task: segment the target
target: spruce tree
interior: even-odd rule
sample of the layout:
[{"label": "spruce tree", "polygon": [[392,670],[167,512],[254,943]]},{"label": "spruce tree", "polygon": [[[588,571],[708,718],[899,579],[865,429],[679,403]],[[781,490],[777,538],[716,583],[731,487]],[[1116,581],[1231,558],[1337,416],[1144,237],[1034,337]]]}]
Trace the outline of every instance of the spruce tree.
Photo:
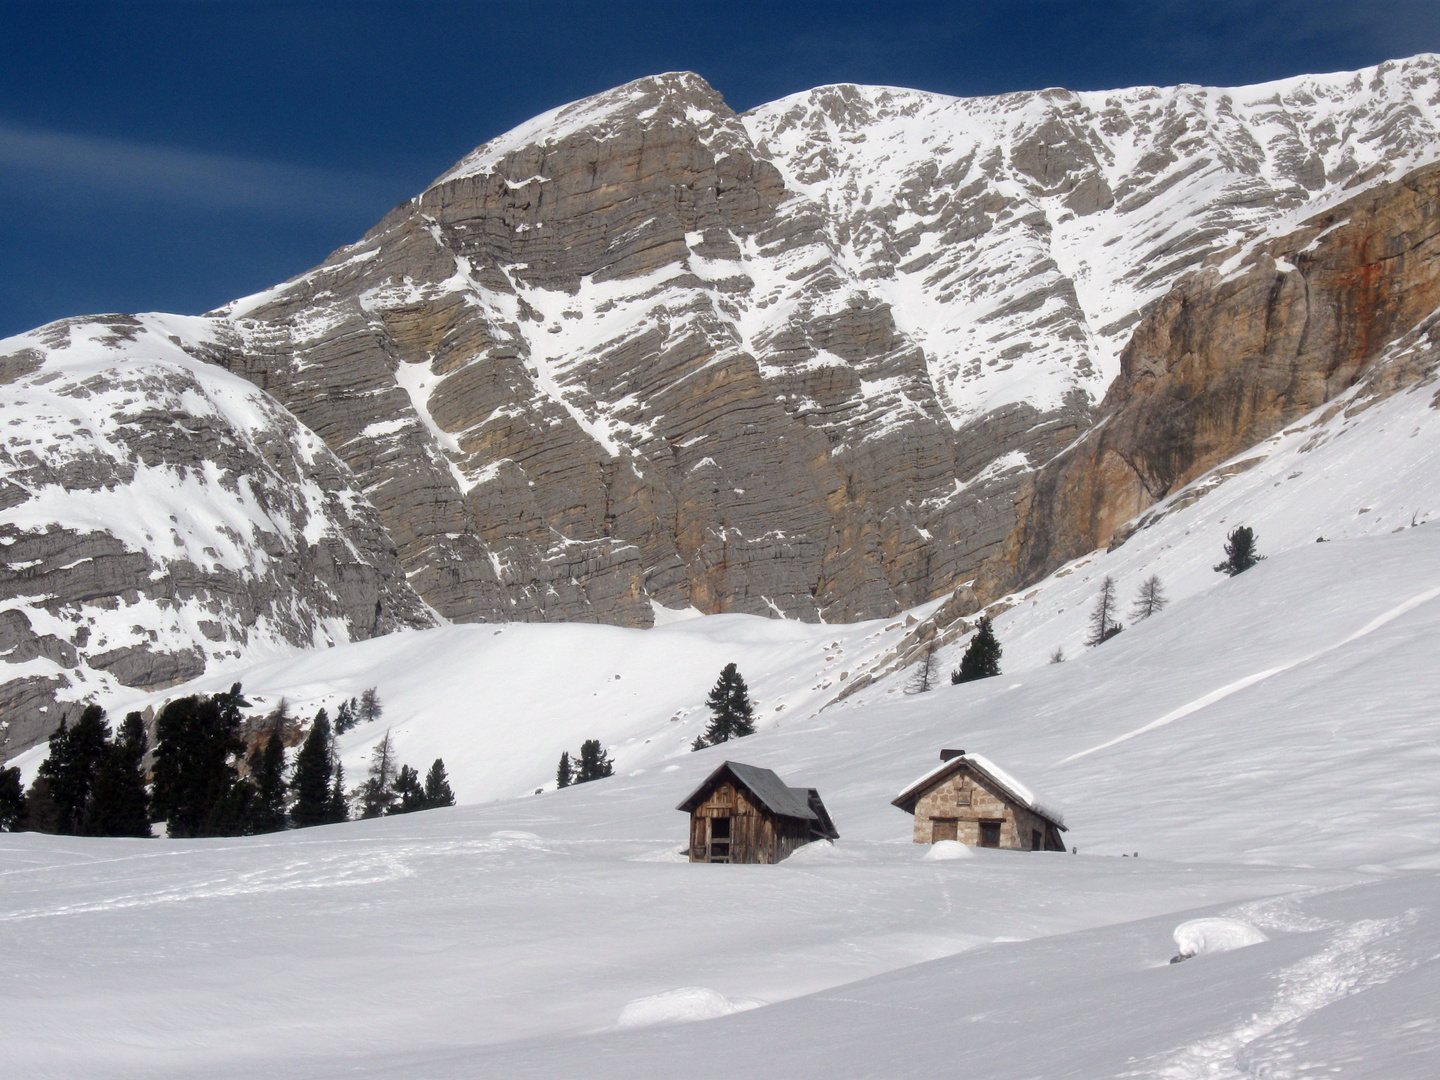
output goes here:
[{"label": "spruce tree", "polygon": [[255,790],[255,797],[250,807],[245,832],[249,834],[260,834],[280,831],[286,828],[286,817],[284,767],[284,747],[279,731],[271,729],[263,745],[253,749],[248,759],[249,779]]},{"label": "spruce tree", "polygon": [[251,835],[255,830],[259,797],[257,788],[250,778],[246,777],[235,780],[220,799],[211,805],[194,836],[232,836]]},{"label": "spruce tree", "polygon": [[562,751],[557,768],[556,778],[557,788],[562,789],[571,785],[574,781],[574,772],[568,751]]},{"label": "spruce tree", "polygon": [[962,658],[959,668],[951,674],[952,685],[1000,675],[999,661],[1003,651],[994,635],[991,619],[987,616],[981,616],[977,630]]},{"label": "spruce tree", "polygon": [[1090,616],[1090,634],[1084,643],[1088,646],[1097,646],[1123,631],[1123,625],[1114,618],[1116,603],[1116,587],[1113,577],[1107,575],[1102,582],[1100,592]]},{"label": "spruce tree", "polygon": [[417,770],[408,765],[401,765],[391,789],[396,797],[395,801],[386,812],[390,814],[404,814],[426,809],[424,788]]},{"label": "spruce tree", "polygon": [[333,778],[329,798],[327,804],[327,823],[342,823],[349,820],[349,806],[344,784],[344,772],[343,765],[338,759],[333,762]]},{"label": "spruce tree", "polygon": [[231,760],[246,749],[237,734],[243,716],[239,710],[247,704],[236,683],[229,692],[206,698],[194,696],[169,701],[158,716],[152,803],[156,817],[166,820],[170,837],[231,835],[239,829],[248,806],[250,792],[231,793],[236,784],[236,770]]},{"label": "spruce tree", "polygon": [[603,750],[599,739],[591,739],[583,742],[580,751],[578,768],[573,783],[583,783],[613,775],[613,762]]},{"label": "spruce tree", "polygon": [[0,768],[0,831],[16,831],[26,817],[26,802],[21,781],[21,775],[18,767]]},{"label": "spruce tree", "polygon": [[81,830],[97,773],[108,751],[111,732],[103,710],[96,704],[85,708],[73,728],[67,728],[64,720],[50,739],[48,755],[39,767],[38,776],[45,779],[56,810],[55,831],[62,834],[74,834]]},{"label": "spruce tree", "polygon": [[369,723],[382,717],[383,711],[376,687],[371,687],[362,692],[356,714],[359,719]]},{"label": "spruce tree", "polygon": [[692,750],[696,750],[753,734],[755,730],[753,719],[753,705],[748,694],[748,689],[734,662],[726,665],[706,699],[706,705],[711,709],[712,719],[705,733],[692,743]]},{"label": "spruce tree", "polygon": [[37,775],[24,797],[24,815],[14,831],[26,831],[51,834],[55,833],[58,817],[58,809],[51,795],[48,781],[43,777]]},{"label": "spruce tree", "polygon": [[384,737],[374,748],[368,777],[361,786],[361,819],[367,819],[381,816],[389,812],[396,799],[393,787],[397,769],[390,733],[387,731]]},{"label": "spruce tree", "polygon": [[143,721],[138,711],[127,715],[97,770],[91,796],[81,828],[84,834],[94,836],[123,836],[148,838],[151,834],[149,814],[149,797],[146,790],[143,763],[148,744]]},{"label": "spruce tree", "polygon": [[343,734],[353,728],[356,722],[354,698],[349,701],[342,701],[338,708],[333,730],[336,735]]},{"label": "spruce tree", "polygon": [[455,797],[449,784],[443,760],[437,757],[425,777],[424,790],[425,804],[426,808],[437,808],[455,805]]},{"label": "spruce tree", "polygon": [[1153,574],[1142,583],[1132,608],[1131,615],[1133,621],[1141,621],[1163,609],[1169,602],[1164,593],[1161,578]]},{"label": "spruce tree", "polygon": [[1063,646],[1057,646],[1050,656],[1049,661],[1050,665],[1064,663],[1066,659],[1064,652]]},{"label": "spruce tree", "polygon": [[333,773],[331,761],[333,750],[330,723],[326,711],[322,708],[317,712],[305,741],[297,756],[291,783],[294,800],[292,819],[296,827],[308,827],[331,821],[330,788]]},{"label": "spruce tree", "polygon": [[1224,547],[1226,559],[1212,568],[1217,572],[1221,572],[1233,577],[1247,570],[1265,558],[1258,554],[1256,543],[1257,536],[1249,526],[1238,526],[1229,533]]}]

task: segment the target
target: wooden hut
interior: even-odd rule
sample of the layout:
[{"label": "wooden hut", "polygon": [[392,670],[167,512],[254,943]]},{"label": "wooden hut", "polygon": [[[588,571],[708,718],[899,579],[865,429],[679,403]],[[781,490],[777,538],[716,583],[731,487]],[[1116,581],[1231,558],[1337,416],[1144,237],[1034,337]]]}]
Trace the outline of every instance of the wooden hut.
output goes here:
[{"label": "wooden hut", "polygon": [[817,839],[835,839],[839,836],[816,790],[790,787],[769,769],[728,761],[719,766],[677,809],[690,814],[690,841],[688,852],[690,862],[735,863],[778,863],[802,845]]},{"label": "wooden hut", "polygon": [[1065,851],[1065,844],[1059,834],[1067,830],[1062,815],[1024,785],[984,757],[959,750],[941,750],[941,764],[907,787],[892,803],[913,817],[913,839],[915,843],[934,843],[941,840],[958,840],[971,846],[1026,850]]}]

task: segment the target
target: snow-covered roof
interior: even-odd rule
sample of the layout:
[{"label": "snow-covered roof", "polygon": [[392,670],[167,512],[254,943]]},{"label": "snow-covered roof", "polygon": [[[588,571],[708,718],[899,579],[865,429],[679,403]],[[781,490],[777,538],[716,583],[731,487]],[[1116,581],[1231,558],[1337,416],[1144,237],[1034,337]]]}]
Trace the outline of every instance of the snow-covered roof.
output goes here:
[{"label": "snow-covered roof", "polygon": [[676,808],[688,812],[702,799],[704,793],[726,770],[768,809],[777,815],[815,821],[821,820],[809,805],[809,789],[791,788],[772,770],[730,761],[725,761]]},{"label": "snow-covered roof", "polygon": [[922,792],[963,767],[971,768],[995,785],[1009,798],[1054,824],[1062,830],[1066,829],[1063,812],[1053,803],[984,756],[966,753],[945,760],[906,787],[891,803],[907,811],[913,813],[914,802]]}]

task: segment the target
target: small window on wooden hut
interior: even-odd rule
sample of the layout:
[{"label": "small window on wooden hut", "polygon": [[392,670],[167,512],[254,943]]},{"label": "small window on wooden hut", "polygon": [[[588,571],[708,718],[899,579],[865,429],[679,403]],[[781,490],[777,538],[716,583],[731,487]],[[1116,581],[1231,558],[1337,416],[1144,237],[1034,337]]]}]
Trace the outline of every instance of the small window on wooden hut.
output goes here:
[{"label": "small window on wooden hut", "polygon": [[677,809],[690,814],[690,842],[688,850],[690,862],[735,863],[773,863],[781,861],[797,848],[816,839],[836,839],[839,835],[815,789],[789,787],[772,770],[728,761],[719,766]]}]

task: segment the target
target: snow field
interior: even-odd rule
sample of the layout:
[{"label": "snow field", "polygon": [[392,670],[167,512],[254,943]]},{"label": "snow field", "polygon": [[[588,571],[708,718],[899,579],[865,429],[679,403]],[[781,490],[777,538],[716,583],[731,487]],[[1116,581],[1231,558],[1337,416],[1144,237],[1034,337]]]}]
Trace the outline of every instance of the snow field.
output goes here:
[{"label": "snow field", "polygon": [[[1355,413],[1308,418],[1254,450],[1201,500],[1163,516],[1113,551],[1086,556],[1011,600],[996,619],[1004,676],[905,696],[901,673],[833,705],[839,688],[885,656],[906,632],[905,620],[822,627],[737,616],[694,618],[646,631],[563,625],[460,626],[398,635],[224,672],[159,696],[111,700],[112,713],[238,679],[266,707],[286,695],[303,715],[377,685],[387,716],[342,741],[351,784],[386,728],[410,765],[444,756],[463,805],[449,810],[248,839],[149,842],[5,835],[0,841],[0,962],[10,997],[0,1015],[8,1074],[23,1077],[696,1077],[741,1072],[802,1077],[929,1076],[943,1069],[993,1078],[1432,1076],[1440,1045],[1433,1004],[1440,987],[1440,756],[1435,749],[1440,589],[1440,475],[1433,469],[1440,433],[1426,388]],[[946,746],[981,754],[1063,806],[1079,856],[916,847],[892,798]],[[811,845],[777,867],[692,866],[680,860],[686,821],[673,807],[726,756],[775,769],[789,783],[819,788],[841,834],[835,845]],[[760,732],[742,742],[691,754],[707,688],[726,662],[737,662],[759,701]],[[1100,579],[1115,575],[1123,600],[1152,572],[1162,576],[1172,604],[1096,650],[1079,645]],[[1246,922],[1270,940],[1171,966],[1176,926],[1216,918]],[[549,790],[559,752],[593,736],[614,750],[617,776],[558,792]],[[1233,580],[1211,570],[1230,527],[1253,525],[1267,560]]]}]

